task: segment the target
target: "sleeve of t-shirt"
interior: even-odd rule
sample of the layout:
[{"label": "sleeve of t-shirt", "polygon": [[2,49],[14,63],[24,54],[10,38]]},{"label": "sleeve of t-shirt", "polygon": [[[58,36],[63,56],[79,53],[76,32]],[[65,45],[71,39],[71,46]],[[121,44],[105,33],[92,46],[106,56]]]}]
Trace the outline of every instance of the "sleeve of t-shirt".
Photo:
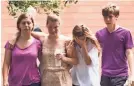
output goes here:
[{"label": "sleeve of t-shirt", "polygon": [[13,48],[13,46],[8,42],[10,41],[7,41],[4,48],[7,49],[12,50]]},{"label": "sleeve of t-shirt", "polygon": [[42,44],[40,40],[37,40],[37,44],[38,52],[39,56],[42,55]]},{"label": "sleeve of t-shirt", "polygon": [[97,31],[95,35],[97,39],[100,43],[99,35]]},{"label": "sleeve of t-shirt", "polygon": [[134,44],[133,43],[132,37],[130,31],[127,31],[125,35],[125,45],[126,49],[130,49],[133,48]]}]

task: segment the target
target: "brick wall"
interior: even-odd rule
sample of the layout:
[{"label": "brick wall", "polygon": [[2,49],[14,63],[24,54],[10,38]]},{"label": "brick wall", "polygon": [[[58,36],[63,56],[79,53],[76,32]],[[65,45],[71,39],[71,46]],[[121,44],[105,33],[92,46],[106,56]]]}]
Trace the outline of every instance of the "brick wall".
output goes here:
[{"label": "brick wall", "polygon": [[[77,24],[80,23],[85,24],[94,32],[95,32],[101,28],[105,26],[103,19],[101,15],[101,10],[102,6],[103,6],[109,2],[113,2],[117,3],[120,7],[120,11],[121,11],[118,21],[118,23],[122,26],[126,27],[127,29],[128,27],[134,37],[134,0],[107,0],[88,0],[82,1],[82,0],[77,3],[78,4],[73,4],[68,6],[62,11],[60,15],[61,17],[62,23],[61,28],[61,32],[66,35],[71,35],[72,28]],[[2,59],[2,64],[3,62],[4,46],[6,41],[12,37],[16,32],[16,19],[15,19],[11,16],[8,13],[8,11],[6,7],[7,5],[7,1],[3,1],[1,2],[2,8],[2,36],[1,34],[2,39],[2,43],[1,47],[2,51],[1,53]],[[36,17],[36,21],[39,26],[40,26],[43,31],[47,32],[47,30],[45,26],[45,22],[46,16],[45,14],[41,14],[40,16],[39,13]]]}]

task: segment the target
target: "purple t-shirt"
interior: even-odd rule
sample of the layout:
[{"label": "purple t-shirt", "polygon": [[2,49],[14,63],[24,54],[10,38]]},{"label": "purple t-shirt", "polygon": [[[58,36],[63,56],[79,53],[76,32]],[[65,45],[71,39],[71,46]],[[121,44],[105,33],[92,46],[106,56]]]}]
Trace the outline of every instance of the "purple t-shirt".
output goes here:
[{"label": "purple t-shirt", "polygon": [[9,46],[10,45],[8,41],[5,46],[6,49],[10,49],[12,51],[11,62],[10,67],[8,80],[9,82],[9,86],[15,86],[30,85],[30,84],[40,82],[40,74],[38,70],[38,68],[36,62],[38,55],[39,52],[41,52],[41,42],[39,40],[35,39],[34,39],[33,43],[29,46],[27,48],[21,49],[16,45],[15,44],[14,48],[11,49]]},{"label": "purple t-shirt", "polygon": [[126,50],[127,49],[131,49],[133,47],[133,43],[132,38],[130,31],[127,30],[121,27],[120,26],[117,30],[111,33],[106,29],[108,28],[105,28],[101,30],[99,30],[96,34],[96,36],[101,45],[102,49],[102,75],[109,76],[109,77],[122,76],[128,76],[128,69],[127,58],[125,54]]}]

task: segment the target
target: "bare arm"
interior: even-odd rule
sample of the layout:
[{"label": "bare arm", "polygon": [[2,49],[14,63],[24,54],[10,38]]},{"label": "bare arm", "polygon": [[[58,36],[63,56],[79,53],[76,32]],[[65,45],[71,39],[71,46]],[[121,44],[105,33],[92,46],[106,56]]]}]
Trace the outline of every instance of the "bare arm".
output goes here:
[{"label": "bare arm", "polygon": [[130,70],[130,76],[133,78],[130,78],[134,80],[134,64],[133,60],[134,62],[134,57],[132,49],[127,49],[126,51],[126,55],[128,59],[128,63]]},{"label": "bare arm", "polygon": [[42,32],[32,32],[31,34],[33,37],[38,39],[41,40],[41,38],[46,36],[46,34]]},{"label": "bare arm", "polygon": [[88,65],[92,64],[91,63],[91,58],[88,54],[88,51],[86,43],[87,44],[86,38],[83,40],[81,40],[77,38],[75,38],[76,43],[82,48],[83,55],[85,63]]},{"label": "bare arm", "polygon": [[[46,36],[46,34],[42,32],[33,32],[32,30],[31,35],[35,38],[41,40],[42,40],[42,38]],[[13,47],[16,41],[17,35],[14,35],[10,40],[9,38],[9,43],[13,45]]]},{"label": "bare arm", "polygon": [[101,68],[102,64],[102,51],[99,51],[98,55],[99,59],[99,72],[101,78],[102,70]]},{"label": "bare arm", "polygon": [[68,42],[67,40],[65,44],[66,52],[67,56],[66,54],[67,57],[65,57],[61,58],[62,61],[72,65],[77,65],[78,64],[78,60],[76,56],[76,51],[74,45],[72,41],[68,40]]},{"label": "bare arm", "polygon": [[67,54],[68,57],[64,57],[63,56],[62,61],[72,65],[77,65],[78,64],[78,60],[76,56],[76,50],[75,49],[71,50],[68,49],[67,52],[71,52],[71,55]]},{"label": "bare arm", "polygon": [[2,74],[3,72],[3,85],[7,86],[6,85],[8,84],[8,75],[10,66],[11,58],[11,50],[10,49],[6,49],[5,51],[4,60]]},{"label": "bare arm", "polygon": [[91,64],[91,59],[89,55],[88,54],[87,46],[85,45],[82,46],[83,51],[83,55],[85,56],[83,56],[86,64],[89,65]]}]

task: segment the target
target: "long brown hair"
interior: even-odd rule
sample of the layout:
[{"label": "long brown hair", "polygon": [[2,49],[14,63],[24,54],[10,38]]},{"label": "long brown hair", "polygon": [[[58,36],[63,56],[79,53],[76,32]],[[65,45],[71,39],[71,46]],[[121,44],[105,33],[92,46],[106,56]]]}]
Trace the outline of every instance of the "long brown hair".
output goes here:
[{"label": "long brown hair", "polygon": [[34,21],[33,17],[26,13],[21,14],[18,18],[17,23],[17,30],[18,30],[16,39],[15,43],[16,43],[20,36],[21,32],[21,30],[19,26],[22,20],[26,18],[30,18],[33,24],[33,26],[32,31],[34,27]]},{"label": "long brown hair", "polygon": [[[72,33],[73,35],[73,39],[76,37],[75,34],[78,29],[82,29],[82,31],[86,37],[87,42],[88,41],[92,41],[90,42],[93,43],[100,52],[101,50],[100,45],[97,39],[90,29],[89,29],[83,25],[76,25],[73,29]],[[88,32],[87,33],[87,34],[84,33]]]}]

